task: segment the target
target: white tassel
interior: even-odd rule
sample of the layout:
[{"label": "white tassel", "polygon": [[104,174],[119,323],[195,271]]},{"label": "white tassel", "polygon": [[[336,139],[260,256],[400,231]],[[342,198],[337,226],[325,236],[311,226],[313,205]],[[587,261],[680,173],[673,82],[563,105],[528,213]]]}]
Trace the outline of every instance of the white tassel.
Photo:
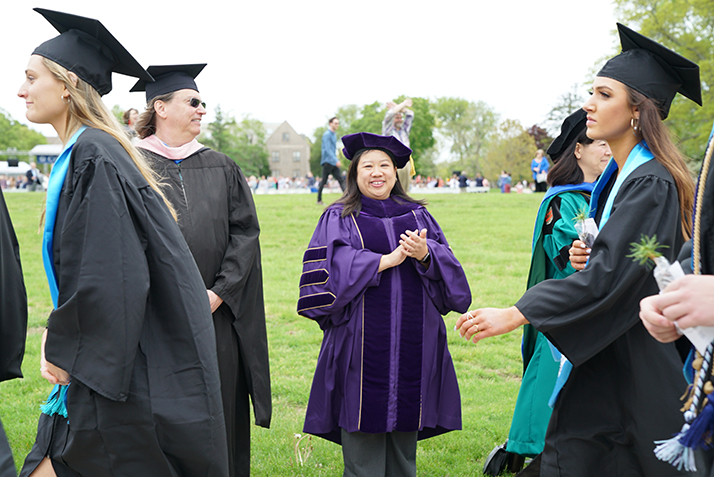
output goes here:
[{"label": "white tassel", "polygon": [[684,465],[684,469],[689,472],[697,472],[696,464],[695,453],[694,449],[690,448],[685,448],[684,454],[682,458]]},{"label": "white tassel", "polygon": [[[686,422],[679,433],[670,439],[655,441],[656,446],[654,452],[658,459],[671,464],[681,471],[683,467],[690,471],[696,470],[695,464],[693,460],[693,452],[682,444],[681,440],[689,429],[690,425]],[[692,453],[692,458],[690,459],[689,453]],[[690,465],[694,468],[689,469]]]}]

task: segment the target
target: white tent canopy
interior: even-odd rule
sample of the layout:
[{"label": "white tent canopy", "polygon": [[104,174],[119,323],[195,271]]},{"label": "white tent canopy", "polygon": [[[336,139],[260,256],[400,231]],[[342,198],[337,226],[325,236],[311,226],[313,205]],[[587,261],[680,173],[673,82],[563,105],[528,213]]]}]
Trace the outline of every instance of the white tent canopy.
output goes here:
[{"label": "white tent canopy", "polygon": [[30,150],[29,154],[36,157],[36,162],[39,164],[52,164],[60,154],[63,148],[63,144],[43,144],[41,145],[37,145]]},{"label": "white tent canopy", "polygon": [[30,169],[30,165],[26,162],[20,161],[16,167],[10,167],[7,161],[0,161],[0,175],[9,175],[16,176],[20,175],[24,176],[26,172]]}]

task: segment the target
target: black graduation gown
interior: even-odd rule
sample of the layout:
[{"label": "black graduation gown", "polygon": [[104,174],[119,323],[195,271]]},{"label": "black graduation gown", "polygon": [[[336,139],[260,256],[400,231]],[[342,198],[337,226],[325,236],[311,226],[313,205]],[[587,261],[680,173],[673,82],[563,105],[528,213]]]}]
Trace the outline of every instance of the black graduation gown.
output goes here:
[{"label": "black graduation gown", "polygon": [[26,292],[21,267],[19,246],[3,195],[0,190],[0,381],[22,377],[20,368],[24,354],[27,325],[27,303]]},{"label": "black graduation gown", "polygon": [[203,148],[178,163],[147,150],[143,150],[153,168],[167,185],[165,192],[177,211],[179,225],[200,270],[206,288],[211,290],[225,301],[214,313],[222,389],[228,434],[230,470],[240,476],[249,474],[250,450],[250,408],[248,394],[252,401],[256,425],[269,428],[271,416],[271,394],[264,303],[258,219],[250,188],[238,165],[226,155],[208,148]]},{"label": "black graduation gown", "polygon": [[[700,226],[700,258],[701,274],[714,275],[714,166],[710,164],[704,192],[700,203],[695,203],[695,210],[701,207]],[[697,461],[697,468],[701,470],[703,475],[714,477],[714,449],[708,448],[701,451],[701,459]],[[691,240],[681,249],[679,259],[683,266],[685,273],[693,273],[692,266],[692,253],[693,241]],[[700,171],[699,187],[701,187],[702,179]],[[710,381],[714,382],[714,377],[710,377]]]},{"label": "black graduation gown", "polygon": [[701,240],[700,244],[701,262],[701,273],[710,275],[714,274],[714,165],[710,165],[704,194],[702,198],[700,222],[701,226]]},{"label": "black graduation gown", "polygon": [[248,384],[253,405],[256,425],[269,428],[271,416],[271,395],[259,235],[260,231],[257,214],[251,192],[244,175],[237,164],[226,155],[208,148],[204,148],[184,159],[179,165],[170,160],[147,150],[142,150],[150,159],[150,164],[168,185],[165,192],[177,211],[179,226],[197,263],[206,288],[216,293],[224,302],[216,312],[229,315],[240,340],[242,361],[248,376]]},{"label": "black graduation gown", "polygon": [[[20,260],[19,245],[10,218],[2,192],[0,190],[0,381],[6,380],[22,376],[20,368],[24,354],[27,325],[27,300]],[[16,476],[12,453],[3,428],[0,422],[0,477]]]},{"label": "black graduation gown", "polygon": [[[681,371],[682,362],[673,343],[665,345],[657,342],[647,333],[638,316],[640,299],[659,292],[652,271],[628,258],[632,242],[640,241],[641,235],[656,236],[659,243],[669,247],[661,251],[671,261],[682,244],[679,205],[676,187],[670,173],[655,158],[635,170],[622,185],[614,201],[610,218],[595,241],[587,269],[560,280],[546,280],[529,289],[515,305],[536,329],[544,334],[573,364],[574,368],[556,403],[547,433],[540,474],[547,476],[588,476],[621,475],[650,477],[680,475],[670,464],[657,460],[653,452],[655,440],[666,438],[678,432],[682,424],[679,397],[686,384]],[[614,174],[600,200],[596,222],[600,222],[603,207],[616,178]]]},{"label": "black graduation gown", "polygon": [[67,405],[69,424],[57,415],[51,418],[43,414],[38,427],[38,438],[26,462],[22,476],[30,473],[41,456],[50,455],[58,475],[111,476],[227,476],[227,455],[213,325],[205,289],[185,241],[161,198],[150,188],[120,144],[108,134],[90,128],[82,133],[74,146],[60,198],[54,232],[53,258],[58,277],[58,307],[49,315],[46,359],[71,374]]}]

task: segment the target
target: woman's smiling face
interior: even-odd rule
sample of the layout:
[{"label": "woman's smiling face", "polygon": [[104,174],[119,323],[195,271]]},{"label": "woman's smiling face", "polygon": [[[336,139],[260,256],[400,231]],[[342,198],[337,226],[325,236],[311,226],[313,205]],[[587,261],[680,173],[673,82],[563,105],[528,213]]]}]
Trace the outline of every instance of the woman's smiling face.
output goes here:
[{"label": "woman's smiling face", "polygon": [[361,155],[357,169],[357,184],[360,191],[365,197],[378,200],[384,200],[390,197],[393,188],[396,182],[397,174],[397,169],[389,155],[383,151],[375,149],[367,151]]}]

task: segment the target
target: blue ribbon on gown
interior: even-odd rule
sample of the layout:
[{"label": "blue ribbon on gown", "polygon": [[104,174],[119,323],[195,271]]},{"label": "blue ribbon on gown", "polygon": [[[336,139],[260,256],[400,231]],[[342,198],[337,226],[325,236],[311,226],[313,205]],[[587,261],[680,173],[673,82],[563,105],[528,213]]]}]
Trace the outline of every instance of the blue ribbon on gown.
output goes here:
[{"label": "blue ribbon on gown", "polygon": [[[614,201],[621,186],[632,172],[642,165],[655,158],[644,140],[638,143],[631,151],[623,167],[622,171],[618,176],[602,209],[603,211],[598,228],[601,231],[609,219]],[[591,197],[589,217],[595,218],[601,194],[613,175],[619,170],[617,164],[612,157],[599,178],[593,190]],[[549,406],[554,407],[560,392],[570,375],[573,368],[572,364],[564,355],[561,359],[561,364],[554,389],[549,401]]]},{"label": "blue ribbon on gown", "polygon": [[[42,254],[44,267],[54,308],[58,307],[58,282],[53,260],[53,236],[60,196],[65,180],[69,165],[72,148],[81,134],[87,127],[82,125],[77,132],[69,139],[55,163],[50,174],[46,199],[45,220],[43,234]],[[46,402],[40,406],[42,412],[51,416],[58,413],[67,418],[66,401],[67,386],[58,385],[54,386]]]}]

